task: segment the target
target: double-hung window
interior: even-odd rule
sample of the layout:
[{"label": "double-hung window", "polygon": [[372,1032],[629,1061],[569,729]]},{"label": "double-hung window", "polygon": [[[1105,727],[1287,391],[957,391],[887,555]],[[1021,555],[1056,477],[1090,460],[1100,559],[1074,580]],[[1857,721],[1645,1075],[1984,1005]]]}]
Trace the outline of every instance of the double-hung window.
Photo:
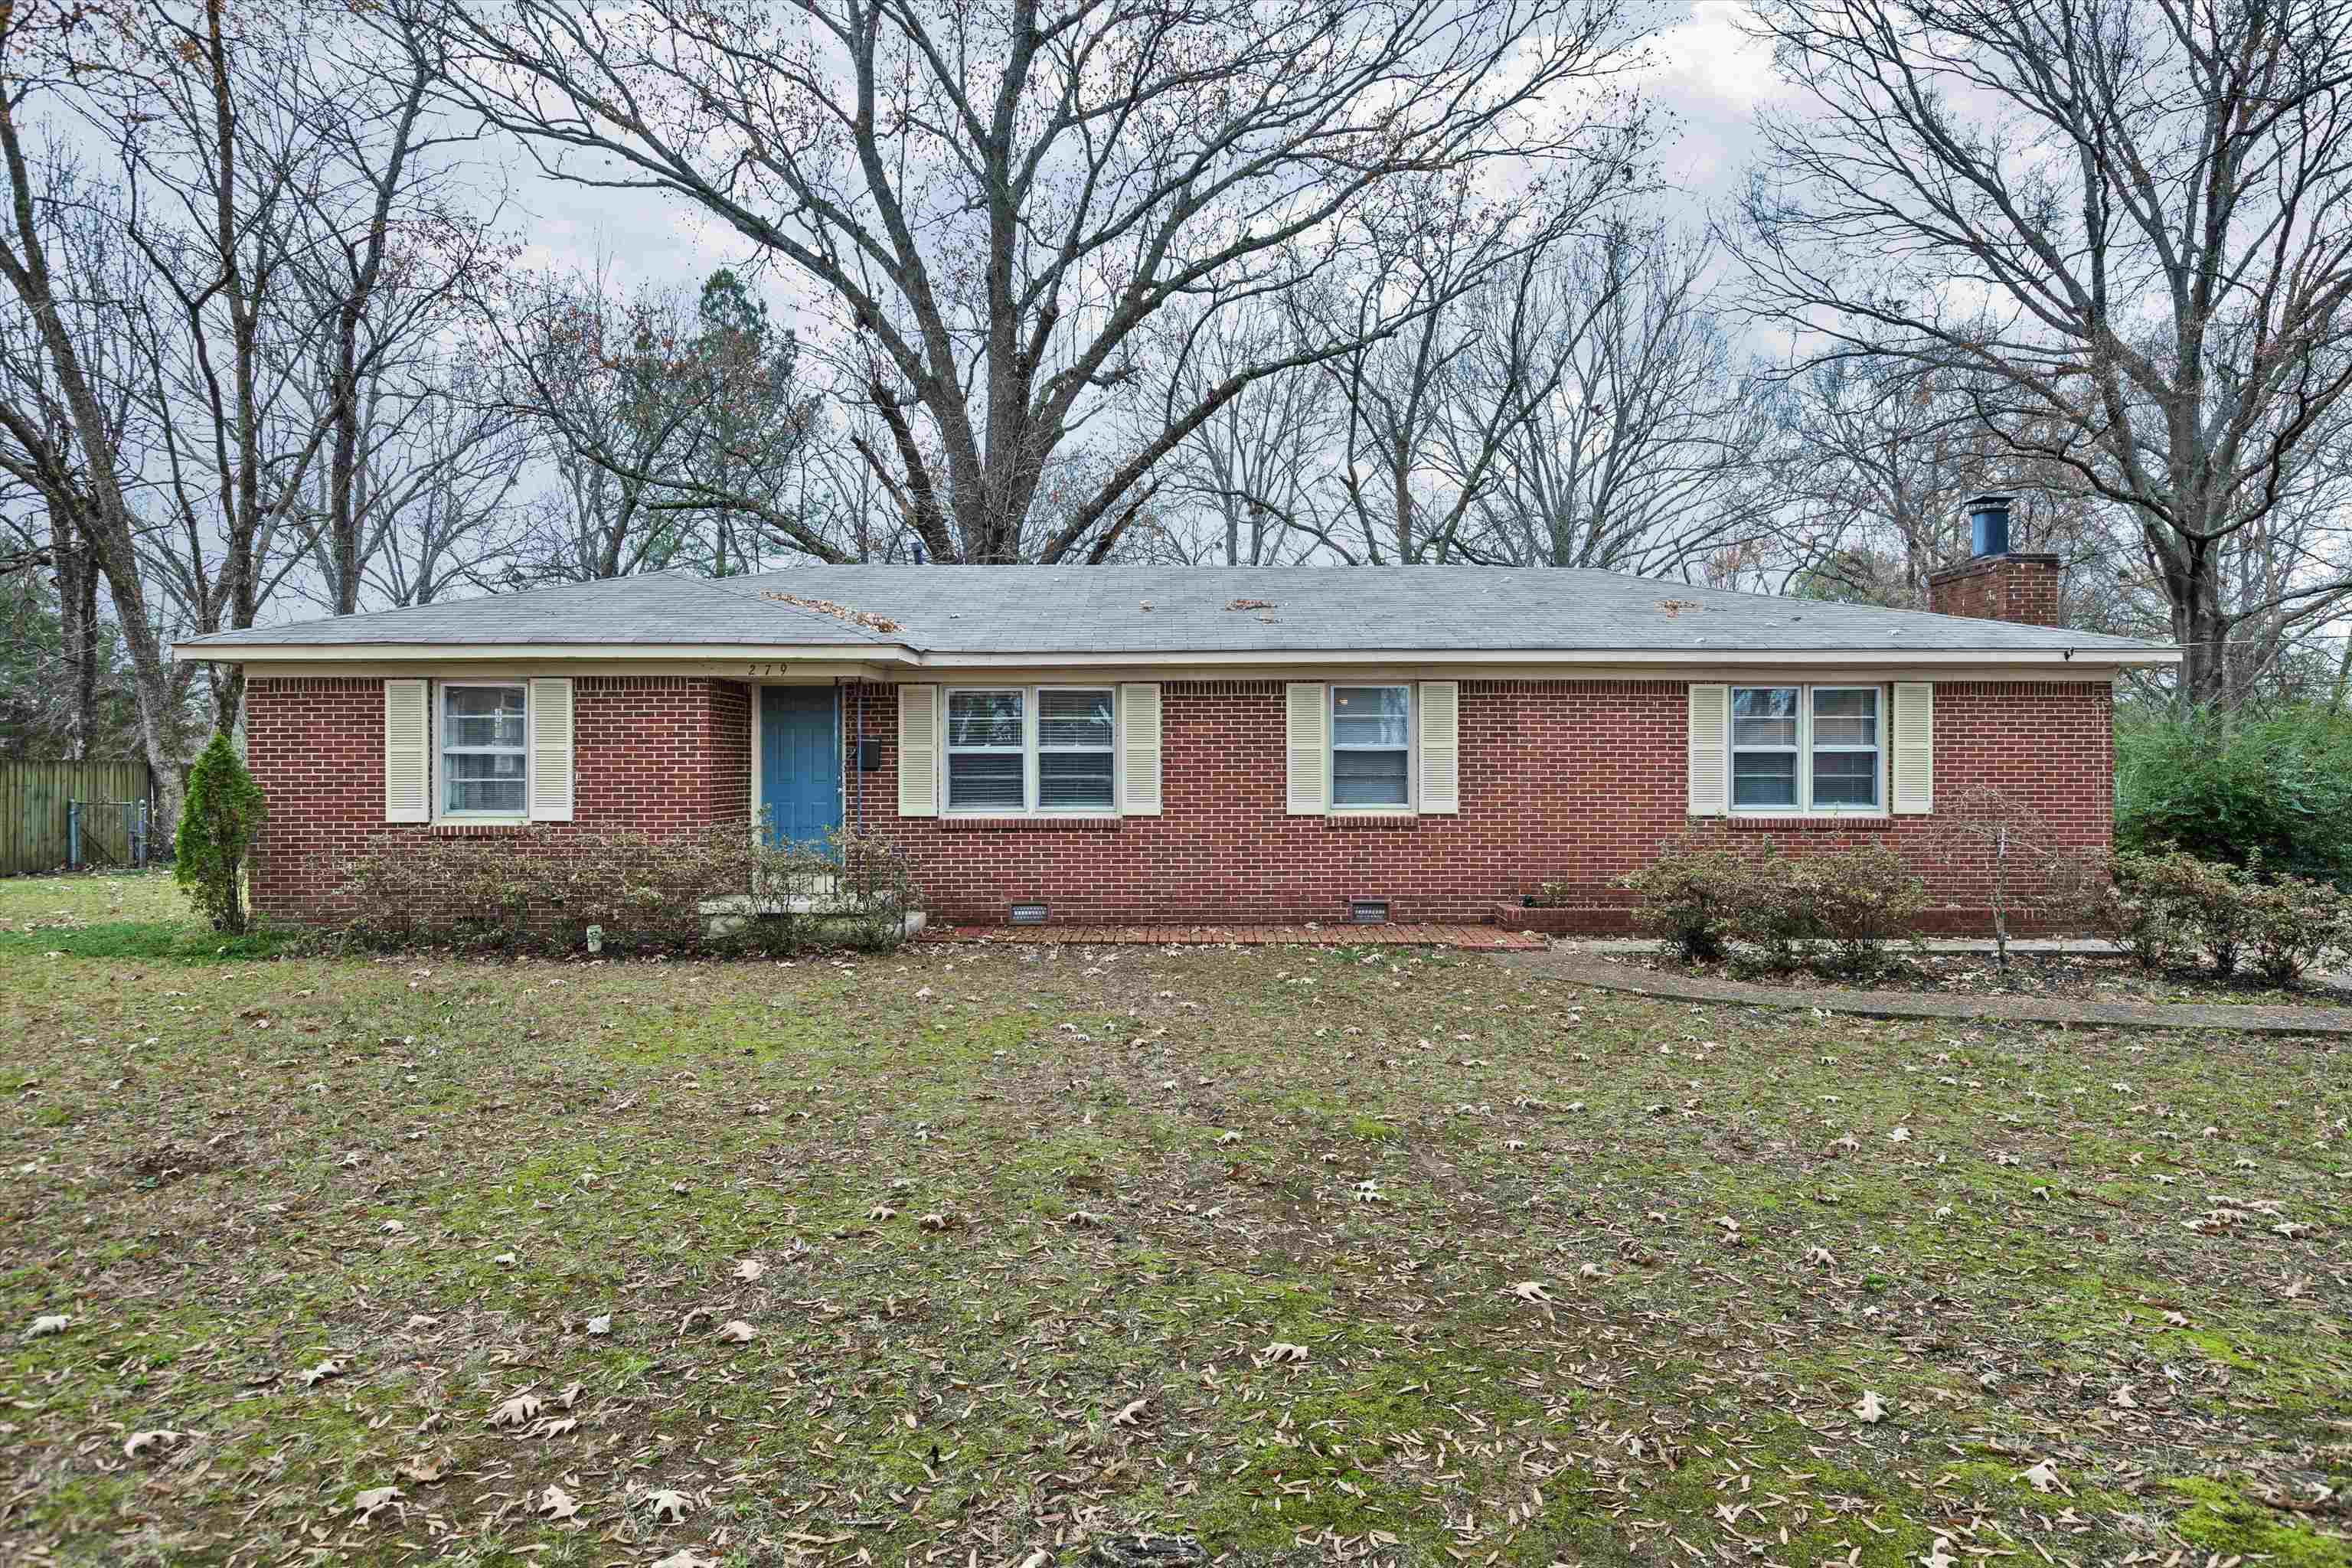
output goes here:
[{"label": "double-hung window", "polygon": [[1411,688],[1402,685],[1333,686],[1330,689],[1331,717],[1331,802],[1334,808],[1410,806],[1411,719]]},{"label": "double-hung window", "polygon": [[446,816],[523,817],[527,816],[527,726],[524,686],[520,683],[442,684],[438,689],[440,810]]},{"label": "double-hung window", "polygon": [[988,815],[1067,812],[1108,812],[1116,809],[1114,781],[1115,710],[1113,689],[1044,687],[950,690],[947,706],[947,810]]},{"label": "double-hung window", "polygon": [[1036,800],[1039,810],[1114,810],[1114,695],[1110,689],[1041,689],[1037,690]]},{"label": "double-hung window", "polygon": [[1884,808],[1882,692],[1877,687],[1735,687],[1730,693],[1731,809],[1753,812],[1874,813]]}]

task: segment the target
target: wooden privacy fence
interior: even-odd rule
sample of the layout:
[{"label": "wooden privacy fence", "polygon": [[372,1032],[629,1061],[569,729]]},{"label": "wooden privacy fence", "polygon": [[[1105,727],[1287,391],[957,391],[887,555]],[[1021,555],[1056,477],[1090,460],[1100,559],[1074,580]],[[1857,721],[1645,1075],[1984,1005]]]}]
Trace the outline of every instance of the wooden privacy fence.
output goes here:
[{"label": "wooden privacy fence", "polygon": [[[134,851],[127,832],[138,814],[121,809],[122,805],[152,800],[150,772],[144,761],[45,762],[0,760],[0,876],[52,871],[69,865],[79,837],[81,864],[126,865]],[[83,812],[78,825],[69,808],[75,801],[112,806]]]}]

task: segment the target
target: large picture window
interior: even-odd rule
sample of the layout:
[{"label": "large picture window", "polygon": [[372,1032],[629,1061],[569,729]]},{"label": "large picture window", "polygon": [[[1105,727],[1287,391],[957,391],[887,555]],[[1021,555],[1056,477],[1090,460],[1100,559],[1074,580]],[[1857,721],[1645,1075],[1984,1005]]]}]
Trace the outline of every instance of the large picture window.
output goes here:
[{"label": "large picture window", "polygon": [[1877,812],[1884,806],[1882,691],[1876,687],[1734,687],[1730,703],[1731,805],[1734,811]]},{"label": "large picture window", "polygon": [[1339,686],[1331,687],[1332,806],[1403,807],[1410,805],[1411,710],[1409,686]]},{"label": "large picture window", "polygon": [[527,816],[527,727],[524,686],[517,684],[445,684],[439,689],[439,757],[441,811],[446,816]]},{"label": "large picture window", "polygon": [[950,690],[947,706],[947,809],[951,812],[1018,815],[1032,812],[1108,812],[1117,809],[1114,781],[1115,711],[1112,688],[1013,688]]}]

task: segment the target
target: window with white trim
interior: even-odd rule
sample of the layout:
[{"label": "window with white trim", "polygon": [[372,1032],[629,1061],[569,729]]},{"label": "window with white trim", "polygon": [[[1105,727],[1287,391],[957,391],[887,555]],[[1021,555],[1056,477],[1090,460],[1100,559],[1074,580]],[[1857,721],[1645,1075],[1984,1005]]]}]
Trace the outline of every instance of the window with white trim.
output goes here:
[{"label": "window with white trim", "polygon": [[436,708],[439,730],[437,754],[440,813],[444,816],[525,817],[529,815],[527,725],[524,685],[519,683],[442,683]]},{"label": "window with white trim", "polygon": [[1040,810],[1111,810],[1115,808],[1113,749],[1115,741],[1114,694],[1110,689],[1041,689],[1037,690],[1036,799]]},{"label": "window with white trim", "polygon": [[1041,688],[955,689],[947,693],[947,808],[950,812],[996,815],[1115,811],[1115,693],[1112,688]]},{"label": "window with white trim", "polygon": [[1331,717],[1331,803],[1334,809],[1405,807],[1411,805],[1411,688],[1403,685],[1334,686],[1330,689]]},{"label": "window with white trim", "polygon": [[1732,688],[1729,710],[1732,810],[1748,812],[1874,813],[1884,809],[1883,696],[1878,687],[1790,687]]}]

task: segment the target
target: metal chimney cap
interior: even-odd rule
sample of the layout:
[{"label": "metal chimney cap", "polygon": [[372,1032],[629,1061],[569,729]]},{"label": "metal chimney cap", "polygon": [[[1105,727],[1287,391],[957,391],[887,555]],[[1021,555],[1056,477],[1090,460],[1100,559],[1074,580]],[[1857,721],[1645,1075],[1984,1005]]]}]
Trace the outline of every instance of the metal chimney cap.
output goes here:
[{"label": "metal chimney cap", "polygon": [[1988,493],[1967,503],[1972,558],[2002,557],[2011,552],[2010,496]]}]

